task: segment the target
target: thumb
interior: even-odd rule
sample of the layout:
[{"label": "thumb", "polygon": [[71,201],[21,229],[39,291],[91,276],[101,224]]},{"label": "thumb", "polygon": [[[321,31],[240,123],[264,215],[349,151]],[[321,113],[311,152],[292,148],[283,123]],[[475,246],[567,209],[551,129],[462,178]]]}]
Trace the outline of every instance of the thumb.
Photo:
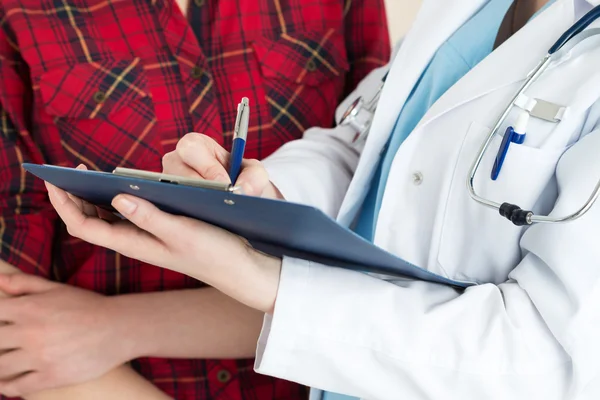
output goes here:
[{"label": "thumb", "polygon": [[236,182],[236,186],[241,186],[244,195],[261,197],[265,189],[270,183],[269,177],[267,171],[259,160],[245,159],[242,164],[242,170]]},{"label": "thumb", "polygon": [[22,273],[15,273],[11,274],[0,274],[0,291],[13,296],[17,296],[22,295],[42,292],[50,290],[58,286],[59,284],[38,276]]},{"label": "thumb", "polygon": [[115,209],[128,220],[139,228],[153,235],[157,238],[162,241],[172,237],[176,232],[180,233],[182,229],[180,219],[176,216],[168,214],[160,210],[150,202],[130,195],[120,194],[113,199],[112,204]]}]

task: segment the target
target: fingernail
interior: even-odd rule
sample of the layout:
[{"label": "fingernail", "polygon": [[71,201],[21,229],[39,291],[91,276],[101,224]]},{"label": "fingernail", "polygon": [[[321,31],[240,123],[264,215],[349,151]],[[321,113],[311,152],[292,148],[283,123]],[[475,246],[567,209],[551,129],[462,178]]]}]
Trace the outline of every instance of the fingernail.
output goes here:
[{"label": "fingernail", "polygon": [[60,204],[64,204],[68,199],[68,197],[67,193],[61,190],[50,184],[47,184],[47,188],[52,194],[59,202]]},{"label": "fingernail", "polygon": [[117,196],[113,201],[113,206],[122,214],[126,215],[130,215],[134,213],[137,208],[137,203],[123,196]]}]

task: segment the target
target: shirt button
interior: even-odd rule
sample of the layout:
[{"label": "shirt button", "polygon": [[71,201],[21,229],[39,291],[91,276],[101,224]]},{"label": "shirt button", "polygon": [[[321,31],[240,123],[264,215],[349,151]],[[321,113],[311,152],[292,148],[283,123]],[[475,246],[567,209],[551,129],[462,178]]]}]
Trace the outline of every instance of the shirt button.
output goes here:
[{"label": "shirt button", "polygon": [[191,75],[194,79],[198,79],[202,76],[203,72],[202,68],[198,66],[197,66],[192,69]]},{"label": "shirt button", "polygon": [[101,103],[105,101],[106,99],[106,95],[105,93],[101,91],[97,91],[93,96],[93,100],[97,103]]},{"label": "shirt button", "polygon": [[316,71],[317,67],[315,62],[311,58],[306,64],[306,70],[310,72],[312,72]]},{"label": "shirt button", "polygon": [[201,7],[205,5],[205,0],[194,0],[194,4],[198,7]]},{"label": "shirt button", "polygon": [[229,371],[225,370],[219,370],[217,374],[217,380],[221,383],[227,383],[231,378],[231,374]]},{"label": "shirt button", "polygon": [[423,179],[423,175],[419,172],[415,172],[412,177],[413,179],[413,184],[418,186],[419,185],[422,183]]}]

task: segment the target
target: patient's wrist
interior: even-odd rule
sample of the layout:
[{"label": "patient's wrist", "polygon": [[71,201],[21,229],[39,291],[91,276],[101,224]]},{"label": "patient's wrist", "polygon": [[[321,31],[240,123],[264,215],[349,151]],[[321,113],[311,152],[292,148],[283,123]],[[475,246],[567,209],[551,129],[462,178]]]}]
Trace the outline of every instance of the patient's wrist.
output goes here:
[{"label": "patient's wrist", "polygon": [[118,296],[107,297],[105,311],[113,333],[109,351],[116,358],[115,361],[119,363],[125,363],[138,358],[152,354],[154,350],[152,347],[154,344],[150,337],[153,330],[151,323],[152,316],[144,315],[142,310],[138,307],[137,299],[132,295],[120,295]]}]

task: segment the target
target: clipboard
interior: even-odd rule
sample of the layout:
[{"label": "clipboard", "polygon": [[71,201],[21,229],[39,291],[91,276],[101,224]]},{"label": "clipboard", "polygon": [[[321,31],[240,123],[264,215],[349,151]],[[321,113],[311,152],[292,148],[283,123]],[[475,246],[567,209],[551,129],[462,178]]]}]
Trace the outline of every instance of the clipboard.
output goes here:
[{"label": "clipboard", "polygon": [[455,281],[421,268],[378,247],[341,225],[317,208],[285,201],[246,196],[230,185],[198,179],[192,179],[136,170],[116,170],[112,173],[82,170],[49,165],[23,164],[23,168],[34,175],[94,205],[113,211],[111,201],[117,194],[128,194],[145,199],[163,211],[200,220],[219,227],[245,238],[255,249],[277,257],[287,256],[311,261],[330,266],[365,272],[426,281],[464,288],[475,284],[471,282]]}]

